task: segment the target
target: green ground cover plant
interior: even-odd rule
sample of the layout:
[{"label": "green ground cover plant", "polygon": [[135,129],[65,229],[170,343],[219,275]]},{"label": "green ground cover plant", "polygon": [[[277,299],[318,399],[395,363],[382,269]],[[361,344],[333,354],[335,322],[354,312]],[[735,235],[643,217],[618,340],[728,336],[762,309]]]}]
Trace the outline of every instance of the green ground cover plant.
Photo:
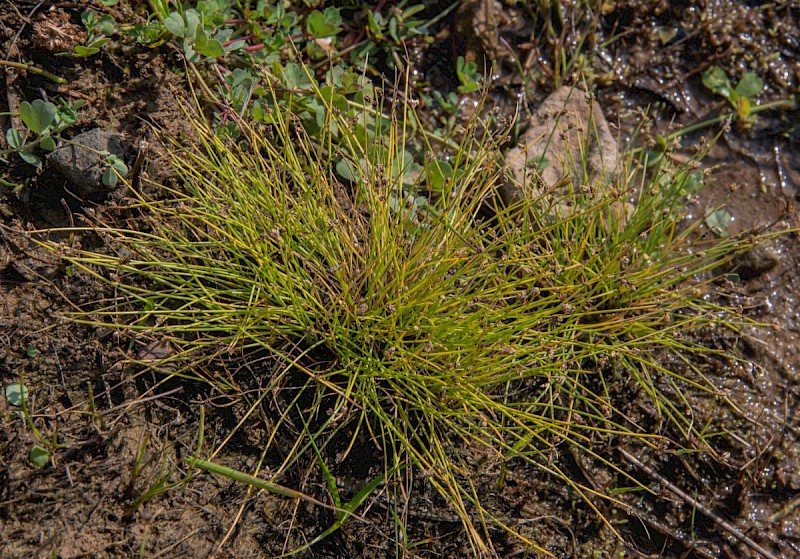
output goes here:
[{"label": "green ground cover plant", "polygon": [[[47,152],[55,150],[61,141],[61,133],[74,124],[77,119],[77,111],[83,106],[82,102],[70,103],[60,100],[59,105],[40,99],[36,99],[30,103],[26,101],[20,102],[19,111],[14,115],[19,117],[24,127],[22,131],[10,126],[6,131],[6,141],[8,149],[0,151],[0,162],[8,163],[6,157],[16,154],[24,161],[38,169],[42,169],[42,159],[32,151],[38,147]],[[13,113],[2,113],[0,116],[11,116]]]},{"label": "green ground cover plant", "polygon": [[[360,119],[366,112],[375,111],[373,81],[382,69],[398,70],[407,66],[403,61],[415,45],[432,43],[429,29],[457,8],[457,2],[425,20],[425,5],[401,2],[391,6],[381,1],[374,6],[352,3],[331,6],[321,3],[260,2],[254,7],[232,0],[185,2],[154,0],[131,7],[138,17],[119,21],[103,10],[118,3],[112,0],[93,5],[81,13],[80,21],[86,33],[84,42],[56,55],[81,59],[96,56],[107,50],[117,53],[133,44],[152,49],[167,45],[183,54],[188,76],[202,86],[204,99],[216,107],[212,125],[217,134],[239,138],[239,119],[269,123],[272,111],[286,111],[288,102],[316,142],[328,106],[340,111],[363,129],[358,132],[370,141],[376,132],[371,115]],[[38,99],[21,104],[19,115],[25,127],[7,129],[7,149],[0,153],[0,162],[13,155],[42,170],[42,156],[65,141],[61,134],[75,123],[84,101],[67,104]],[[452,115],[460,112],[457,95],[453,91],[447,98],[423,93],[418,97],[433,110],[452,114],[446,130],[434,127],[432,133],[441,145],[454,147],[450,139],[455,121]],[[475,64],[461,58],[457,65],[458,93],[476,93],[480,88],[481,77]],[[127,172],[122,161],[109,156],[102,183],[113,188],[117,175]],[[61,84],[67,81],[32,66],[0,60],[4,64],[40,74]],[[331,97],[336,90],[335,102],[325,103],[311,93],[318,87]],[[274,83],[265,83],[256,68],[268,67]],[[426,200],[415,196],[417,208],[425,209]],[[441,159],[437,165],[446,175],[448,164]],[[26,186],[9,184],[18,195]],[[313,71],[301,70],[307,64]],[[335,127],[331,136],[337,140]]]},{"label": "green ground cover plant", "polygon": [[[445,166],[419,129],[413,108],[395,90],[392,103],[353,115],[335,109],[337,95],[309,80],[304,104],[288,99],[264,121],[247,122],[233,115],[241,135],[237,143],[216,133],[211,122],[188,108],[200,143],[188,148],[164,138],[182,187],[160,186],[157,200],[131,190],[136,202],[127,210],[141,215],[140,228],[97,222],[84,230],[107,238],[112,251],[65,251],[71,270],[110,284],[119,296],[88,307],[74,319],[111,328],[130,341],[134,363],[173,379],[206,384],[212,392],[246,404],[250,415],[269,397],[274,423],[254,472],[235,472],[215,462],[229,439],[202,446],[187,464],[292,498],[299,491],[281,482],[299,464],[315,463],[324,491],[305,497],[336,510],[336,530],[359,514],[358,508],[383,490],[393,495],[398,547],[405,531],[400,510],[412,476],[432,485],[460,519],[477,555],[490,553],[497,533],[504,533],[547,555],[517,524],[488,507],[474,481],[478,467],[496,472],[497,488],[520,463],[539,468],[581,496],[601,516],[596,503],[632,486],[648,491],[602,450],[620,437],[636,438],[643,445],[680,451],[713,450],[683,394],[688,388],[725,400],[701,372],[702,357],[720,354],[699,344],[692,335],[705,328],[737,327],[737,316],[704,296],[716,286],[710,273],[753,240],[702,235],[702,222],[680,226],[682,201],[701,183],[694,168],[673,166],[666,157],[647,176],[637,170],[631,154],[607,197],[586,188],[575,199],[578,211],[555,219],[544,200],[528,196],[509,206],[500,205],[497,190],[506,176],[496,161],[507,131],[491,133],[475,119]],[[380,471],[347,503],[338,492],[333,474],[354,452],[377,451]],[[615,472],[618,480],[602,493],[569,474],[557,456],[564,452],[580,452]],[[666,429],[647,428],[619,411],[630,397],[646,400]],[[236,371],[268,362],[263,390],[247,391]],[[301,111],[310,102],[325,108],[311,135]],[[289,449],[260,484],[253,482],[278,446]],[[612,203],[636,199],[635,210],[626,221],[610,209]],[[423,160],[415,162],[407,148],[423,144]],[[269,103],[277,107],[285,92],[273,87]],[[278,83],[279,76],[263,75],[262,83]]]},{"label": "green ground cover plant", "polygon": [[[144,19],[135,23],[116,22],[112,16],[88,9],[83,12],[81,19],[87,34],[86,42],[61,55],[79,58],[97,55],[103,48],[117,48],[134,42],[152,49],[168,44],[182,54],[191,72],[203,83],[211,77],[224,76],[223,80],[212,80],[216,87],[203,93],[219,107],[212,124],[219,134],[235,136],[239,134],[232,112],[243,118],[261,120],[272,101],[279,105],[292,95],[297,102],[314,102],[314,97],[295,95],[311,86],[309,81],[336,88],[343,96],[364,88],[362,71],[373,78],[379,75],[377,68],[402,69],[409,50],[417,42],[430,41],[428,27],[452,12],[456,4],[428,20],[421,20],[418,15],[426,9],[424,5],[405,2],[373,5],[355,3],[327,6],[322,2],[310,2],[296,5],[286,2],[259,2],[253,6],[234,0],[222,0],[191,2],[171,2],[167,0],[150,0],[146,5],[150,11],[140,13]],[[464,87],[479,88],[475,68],[468,65],[458,70]],[[266,66],[279,79],[280,87],[276,92],[275,85],[259,82],[258,66]],[[298,63],[312,66],[313,72],[298,71]],[[309,108],[312,119],[322,107],[318,104]],[[339,109],[357,113],[354,109],[339,105]]]}]

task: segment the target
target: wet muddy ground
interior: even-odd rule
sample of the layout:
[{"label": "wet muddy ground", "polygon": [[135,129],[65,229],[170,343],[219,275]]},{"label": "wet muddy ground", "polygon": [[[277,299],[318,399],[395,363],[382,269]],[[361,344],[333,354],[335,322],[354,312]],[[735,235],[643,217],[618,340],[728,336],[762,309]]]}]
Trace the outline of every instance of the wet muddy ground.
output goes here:
[{"label": "wet muddy ground", "polygon": [[[192,453],[199,422],[197,401],[208,403],[207,437],[223,439],[246,412],[241,404],[211,400],[201,387],[182,385],[120,365],[130,346],[110,330],[77,324],[64,317],[74,308],[113,295],[90,278],[67,275],[59,259],[32,242],[26,231],[75,224],[86,209],[112,216],[123,194],[82,198],[53,170],[36,173],[18,161],[0,167],[0,179],[25,186],[19,194],[0,186],[0,383],[3,387],[22,378],[30,390],[29,406],[37,433],[58,445],[51,464],[37,469],[27,459],[37,436],[0,397],[0,557],[268,557],[296,547],[332,523],[332,512],[205,475],[167,491],[183,474],[183,458]],[[650,483],[652,493],[633,492],[601,506],[622,541],[578,497],[536,471],[515,470],[498,491],[495,471],[480,472],[475,482],[495,511],[558,557],[800,557],[800,420],[798,416],[800,345],[800,240],[794,231],[772,238],[726,274],[736,295],[728,302],[762,325],[704,334],[708,344],[735,349],[750,362],[721,361],[705,363],[704,372],[727,396],[726,407],[701,393],[688,395],[699,422],[714,436],[715,453],[655,453],[635,446],[605,449],[623,469]],[[420,87],[452,87],[454,53],[490,61],[494,78],[492,98],[510,112],[519,102],[523,116],[562,83],[590,85],[623,146],[647,112],[661,134],[719,113],[727,103],[704,89],[700,76],[710,65],[719,65],[732,77],[752,70],[765,81],[761,104],[797,95],[800,82],[800,4],[796,2],[602,2],[595,13],[568,1],[550,22],[524,2],[467,2],[440,23],[435,42],[418,53]],[[0,93],[4,112],[41,93],[88,101],[75,126],[76,133],[99,126],[120,133],[141,152],[141,176],[168,182],[171,177],[148,128],[152,122],[174,137],[190,137],[178,105],[186,87],[170,50],[123,49],[83,61],[54,57],[61,34],[80,33],[80,14],[88,2],[19,2],[0,6],[0,59],[30,61],[69,80],[59,87],[36,75],[3,66]],[[800,111],[796,108],[762,113],[750,129],[735,126],[720,138],[703,163],[711,170],[702,191],[686,203],[687,220],[704,216],[709,208],[724,207],[733,218],[730,233],[755,228],[774,233],[800,228]],[[423,480],[415,480],[407,508],[409,534],[395,534],[388,502],[377,499],[363,514],[369,523],[352,522],[304,555],[310,557],[470,557],[472,553],[457,521]],[[246,471],[255,465],[265,425],[254,419],[226,447],[227,463]],[[558,457],[582,482],[601,491],[612,474],[575,452]],[[684,157],[718,131],[718,126],[682,138],[674,157]],[[355,464],[338,480],[345,495],[368,479],[369,470]],[[494,534],[500,557],[533,556],[501,534]],[[102,240],[88,234],[63,237],[64,242],[101,246]],[[557,57],[577,54],[579,46],[585,64],[563,69]],[[647,421],[651,411],[633,401],[627,413]],[[301,477],[289,481],[312,493],[320,481]],[[429,2],[429,14],[445,8],[445,2]],[[127,7],[107,8],[121,20]],[[254,371],[250,383],[254,391],[262,381]]]}]

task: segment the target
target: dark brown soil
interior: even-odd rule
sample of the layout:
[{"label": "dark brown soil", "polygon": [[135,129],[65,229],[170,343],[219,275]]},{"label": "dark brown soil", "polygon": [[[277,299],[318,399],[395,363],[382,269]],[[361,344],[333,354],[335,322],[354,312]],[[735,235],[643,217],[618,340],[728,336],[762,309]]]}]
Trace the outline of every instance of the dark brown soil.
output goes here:
[{"label": "dark brown soil", "polygon": [[[118,364],[127,356],[147,349],[112,330],[77,324],[67,317],[74,308],[115,295],[89,277],[67,274],[59,258],[35,244],[27,231],[81,224],[86,208],[111,219],[125,219],[117,209],[124,192],[82,201],[53,171],[36,172],[16,159],[0,167],[1,179],[26,186],[17,194],[0,185],[0,387],[23,379],[30,392],[31,425],[0,395],[0,558],[55,557],[271,557],[303,545],[334,522],[332,512],[207,474],[185,482],[184,459],[193,453],[199,428],[199,403],[206,406],[206,438],[220,440],[235,433],[218,462],[247,472],[255,468],[271,424],[268,408],[236,427],[247,409],[233,397],[223,398],[206,388],[170,380]],[[617,495],[618,503],[598,502],[623,540],[618,540],[579,497],[540,473],[520,467],[505,474],[505,483],[498,489],[499,470],[489,465],[476,473],[475,484],[494,512],[558,557],[800,557],[800,390],[800,237],[791,231],[765,243],[772,267],[742,260],[729,273],[741,278],[729,303],[765,326],[706,333],[705,343],[739,352],[747,361],[706,362],[702,370],[727,396],[727,406],[703,393],[687,396],[717,451],[702,453],[657,452],[632,445],[603,449],[624,470],[649,483],[653,491]],[[704,90],[699,75],[714,63],[736,79],[745,71],[756,71],[767,85],[761,103],[800,93],[800,2],[605,2],[593,16],[564,2],[560,33],[568,51],[584,36],[584,52],[598,54],[586,69],[609,122],[616,123],[623,140],[639,122],[637,110],[650,106],[655,128],[692,124],[725,108],[724,103]],[[61,87],[37,75],[2,66],[2,112],[15,111],[22,100],[47,96],[88,101],[70,135],[98,126],[122,133],[141,154],[140,177],[169,182],[171,174],[151,134],[152,125],[174,138],[192,138],[178,100],[188,98],[180,64],[170,49],[115,48],[87,60],[54,57],[81,40],[80,14],[89,2],[25,2],[0,4],[0,59],[31,62],[69,80]],[[750,130],[735,128],[722,136],[704,162],[714,169],[704,190],[686,206],[687,219],[703,216],[708,208],[724,205],[734,218],[731,233],[755,227],[771,232],[800,229],[800,110],[764,112]],[[459,521],[423,479],[410,479],[411,497],[396,511],[389,491],[382,491],[361,514],[368,522],[350,522],[303,557],[473,557]],[[498,2],[500,35],[514,53],[497,46],[498,102],[523,90],[514,56],[529,73],[526,103],[534,104],[555,88],[554,43],[543,38],[538,12],[523,10],[524,2]],[[357,460],[347,460],[336,473],[343,495],[353,494],[381,464],[366,444]],[[603,491],[613,474],[574,451],[552,457],[587,486]],[[324,495],[321,473],[310,462],[284,482],[311,495]],[[50,465],[36,469],[27,458],[38,436],[57,445]],[[500,557],[536,557],[499,531],[492,534]],[[94,234],[51,234],[66,247],[105,245]],[[598,16],[603,35],[582,36],[583,20]],[[630,413],[645,420],[653,411],[632,401]],[[118,20],[135,17],[124,2],[112,9]],[[404,515],[408,534],[395,533],[395,512]],[[469,47],[433,45],[428,56]],[[251,370],[249,390],[258,390],[264,380]],[[681,139],[687,155],[702,134]],[[577,77],[570,74],[558,78],[569,84]]]}]

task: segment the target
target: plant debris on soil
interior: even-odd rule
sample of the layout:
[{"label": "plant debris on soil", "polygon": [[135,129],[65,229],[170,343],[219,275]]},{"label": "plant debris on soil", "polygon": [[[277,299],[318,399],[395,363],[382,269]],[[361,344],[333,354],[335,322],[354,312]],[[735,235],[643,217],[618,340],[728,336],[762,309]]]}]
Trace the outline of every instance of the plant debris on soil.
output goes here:
[{"label": "plant debris on soil", "polygon": [[[428,0],[404,19],[407,3],[305,2],[308,33],[319,35],[303,51],[323,68],[335,36],[340,52],[369,52],[370,70],[342,80],[355,96],[405,77],[435,146],[458,145],[471,118],[509,130],[520,154],[537,129],[531,118],[549,95],[568,87],[600,109],[621,149],[637,149],[648,158],[684,163],[706,149],[700,168],[703,186],[680,209],[685,225],[702,221],[699,242],[757,231],[763,238],[754,248],[708,274],[719,288],[706,302],[739,311],[747,320],[732,329],[711,320],[695,342],[714,350],[693,366],[707,382],[693,391],[674,387],[674,403],[689,416],[704,449],[650,446],[621,437],[591,453],[557,446],[548,460],[601,498],[590,501],[527,462],[502,469],[477,447],[459,449],[470,460],[472,486],[483,507],[539,548],[528,547],[504,531],[490,534],[494,555],[508,557],[786,558],[800,556],[800,422],[798,415],[800,344],[800,108],[793,102],[800,89],[800,2],[671,1],[537,2],[467,0],[457,3]],[[272,400],[274,355],[219,358],[214,383],[236,378],[236,395],[162,373],[146,365],[170,357],[175,345],[73,317],[121,300],[110,269],[104,282],[66,264],[82,250],[125,258],[119,240],[89,226],[107,222],[132,231],[149,232],[155,224],[126,188],[104,174],[117,156],[127,180],[144,199],[164,198],[156,184],[182,188],[160,139],[190,148],[202,141],[189,118],[199,97],[211,100],[214,91],[203,91],[175,40],[145,45],[123,39],[118,27],[103,44],[103,20],[86,25],[86,9],[138,28],[161,2],[56,2],[44,0],[0,4],[0,56],[3,136],[0,180],[0,557],[275,557],[305,546],[341,519],[341,510],[324,506],[188,467],[201,439],[224,444],[215,460],[243,473],[277,467],[292,450],[285,440],[265,462],[264,446],[283,419],[275,410],[304,385],[299,370],[327,356],[308,355]],[[477,553],[460,517],[419,471],[399,486],[379,489],[339,529],[301,553],[305,557],[473,557]],[[348,454],[352,434],[345,429],[331,439],[346,456],[331,475],[344,503],[384,473],[384,458],[362,440],[357,453]],[[64,116],[63,146],[47,157],[32,115],[20,116],[37,98],[54,102]],[[665,440],[677,433],[649,400],[621,385],[614,393],[631,396],[619,415]],[[326,495],[326,481],[314,459],[289,468],[279,483],[317,498]],[[709,89],[702,76],[716,66],[735,87],[749,72],[764,84],[756,96],[728,99]],[[242,95],[209,110],[209,119],[222,129],[235,123],[245,97],[260,95],[253,83],[230,78],[228,90]],[[22,158],[11,149],[17,140],[9,130],[28,130],[41,143]],[[322,6],[336,6],[354,19],[338,22]],[[193,48],[213,50],[212,37],[194,36]],[[734,115],[726,123],[690,128],[724,113]],[[664,367],[687,367],[679,357],[665,355]],[[70,159],[77,152],[87,157],[77,175]],[[47,249],[44,241],[62,246],[61,255]],[[304,125],[314,126],[313,106]]]}]

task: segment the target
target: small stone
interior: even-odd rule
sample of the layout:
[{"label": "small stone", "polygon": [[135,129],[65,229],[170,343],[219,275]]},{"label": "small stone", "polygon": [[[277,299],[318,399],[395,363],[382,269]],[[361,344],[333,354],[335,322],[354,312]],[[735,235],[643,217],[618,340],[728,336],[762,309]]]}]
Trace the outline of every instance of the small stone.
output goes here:
[{"label": "small stone", "polygon": [[587,100],[587,94],[580,89],[563,86],[546,99],[531,118],[529,128],[520,139],[518,147],[509,150],[505,157],[512,180],[501,188],[501,195],[506,203],[518,200],[522,194],[546,201],[552,198],[553,212],[563,217],[581,209],[576,205],[574,197],[583,191],[591,192],[600,199],[607,195],[607,186],[612,183],[617,171],[619,158],[617,143],[598,104]]},{"label": "small stone", "polygon": [[750,250],[734,259],[732,271],[738,274],[742,279],[746,280],[754,278],[774,268],[780,261],[780,256],[771,246],[757,245]]},{"label": "small stone", "polygon": [[123,160],[125,155],[125,147],[121,136],[112,132],[97,128],[80,134],[71,139],[71,143],[63,145],[50,154],[47,159],[51,165],[76,187],[79,194],[84,196],[109,189],[102,183],[102,176],[108,166],[99,152],[107,151]]}]

